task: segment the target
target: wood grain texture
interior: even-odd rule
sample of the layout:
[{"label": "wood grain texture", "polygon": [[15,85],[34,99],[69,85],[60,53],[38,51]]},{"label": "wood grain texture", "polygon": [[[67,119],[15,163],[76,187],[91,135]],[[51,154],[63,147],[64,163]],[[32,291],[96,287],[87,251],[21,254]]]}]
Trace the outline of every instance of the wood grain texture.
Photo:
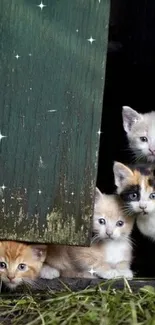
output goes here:
[{"label": "wood grain texture", "polygon": [[[87,0],[47,0],[42,2],[47,6],[42,9],[37,6],[41,2],[30,0],[0,0],[0,78],[1,82],[0,93],[0,133],[5,136],[0,142],[0,187],[4,184],[6,188],[0,190],[0,239],[15,239],[27,241],[48,242],[85,245],[89,245],[93,205],[94,191],[96,180],[99,139],[98,131],[100,127],[106,58],[109,14],[109,0]],[[87,40],[92,36],[95,40],[92,44]]]}]

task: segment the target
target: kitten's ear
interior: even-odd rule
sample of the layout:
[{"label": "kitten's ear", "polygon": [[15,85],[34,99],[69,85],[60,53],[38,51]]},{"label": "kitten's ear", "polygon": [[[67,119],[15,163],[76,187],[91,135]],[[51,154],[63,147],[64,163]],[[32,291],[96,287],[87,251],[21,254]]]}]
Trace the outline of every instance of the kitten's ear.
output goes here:
[{"label": "kitten's ear", "polygon": [[132,177],[133,175],[133,174],[132,170],[123,164],[119,162],[114,162],[113,168],[115,184],[117,186],[118,190],[122,188],[126,183],[128,178]]},{"label": "kitten's ear", "polygon": [[32,250],[33,252],[34,258],[40,260],[38,261],[44,262],[46,257],[47,250],[47,246],[45,245],[41,245],[37,244],[39,245],[31,245]]},{"label": "kitten's ear", "polygon": [[95,192],[95,204],[97,204],[99,200],[103,197],[103,195],[100,190],[96,187]]},{"label": "kitten's ear", "polygon": [[128,133],[131,131],[133,124],[142,119],[142,115],[128,106],[123,106],[122,115],[123,120],[123,124],[124,130],[125,130],[127,134]]}]

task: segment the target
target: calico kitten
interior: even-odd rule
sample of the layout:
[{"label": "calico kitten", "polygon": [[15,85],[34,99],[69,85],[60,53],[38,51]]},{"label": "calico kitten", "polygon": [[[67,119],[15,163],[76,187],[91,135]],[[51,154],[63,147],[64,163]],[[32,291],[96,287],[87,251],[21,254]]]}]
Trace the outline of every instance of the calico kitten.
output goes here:
[{"label": "calico kitten", "polygon": [[71,246],[49,245],[47,251],[47,255],[45,268],[42,269],[41,273],[41,277],[52,278],[53,268],[57,269],[62,276],[87,277],[96,275],[102,278],[109,279],[117,277],[123,277],[132,278],[132,272],[130,268],[132,248],[129,238],[133,225],[134,221],[132,217],[123,215],[122,207],[118,198],[114,195],[109,195],[103,194],[96,188],[96,193],[93,223],[93,230],[96,234],[93,240],[91,247],[79,247]]},{"label": "calico kitten", "polygon": [[42,245],[29,245],[22,243],[11,241],[0,241],[0,276],[1,280],[5,285],[11,289],[15,289],[16,287],[24,282],[29,283],[33,282],[39,275],[40,270],[42,266],[46,256],[46,246]]},{"label": "calico kitten", "polygon": [[127,136],[129,144],[129,146],[134,153],[137,159],[144,159],[148,161],[153,162],[155,161],[155,112],[151,111],[153,112],[143,114],[139,113],[131,108],[127,106],[124,106],[123,109],[122,113],[123,121],[123,126]]},{"label": "calico kitten", "polygon": [[119,162],[115,162],[113,170],[114,170],[115,185],[117,186],[117,193],[121,198],[124,203],[125,208],[128,214],[136,215],[136,222],[139,229],[143,234],[155,240],[155,185],[154,166],[152,165],[149,166],[145,165],[136,166],[128,167],[123,164]]}]

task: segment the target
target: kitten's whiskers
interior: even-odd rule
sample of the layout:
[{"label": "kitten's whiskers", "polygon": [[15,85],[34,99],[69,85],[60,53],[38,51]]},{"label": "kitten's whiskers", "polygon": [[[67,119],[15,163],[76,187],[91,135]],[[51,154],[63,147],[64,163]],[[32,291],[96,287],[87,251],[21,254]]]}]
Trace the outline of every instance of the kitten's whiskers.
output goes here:
[{"label": "kitten's whiskers", "polygon": [[100,240],[100,237],[98,233],[94,234],[96,235],[91,239],[91,243],[92,245],[95,241],[96,242]]}]

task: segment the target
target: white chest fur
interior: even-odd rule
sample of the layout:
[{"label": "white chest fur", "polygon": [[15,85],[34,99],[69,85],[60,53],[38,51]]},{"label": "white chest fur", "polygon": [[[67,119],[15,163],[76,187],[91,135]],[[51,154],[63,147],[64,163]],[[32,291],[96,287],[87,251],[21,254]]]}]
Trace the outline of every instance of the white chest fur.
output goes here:
[{"label": "white chest fur", "polygon": [[105,260],[107,263],[115,265],[116,264],[122,261],[126,260],[130,258],[130,253],[131,249],[127,241],[118,241],[112,240],[114,241],[107,241],[107,243],[105,245]]},{"label": "white chest fur", "polygon": [[155,239],[155,213],[153,214],[152,214],[147,217],[147,214],[145,218],[139,217],[137,219],[137,225],[141,233],[153,239],[154,241]]}]

